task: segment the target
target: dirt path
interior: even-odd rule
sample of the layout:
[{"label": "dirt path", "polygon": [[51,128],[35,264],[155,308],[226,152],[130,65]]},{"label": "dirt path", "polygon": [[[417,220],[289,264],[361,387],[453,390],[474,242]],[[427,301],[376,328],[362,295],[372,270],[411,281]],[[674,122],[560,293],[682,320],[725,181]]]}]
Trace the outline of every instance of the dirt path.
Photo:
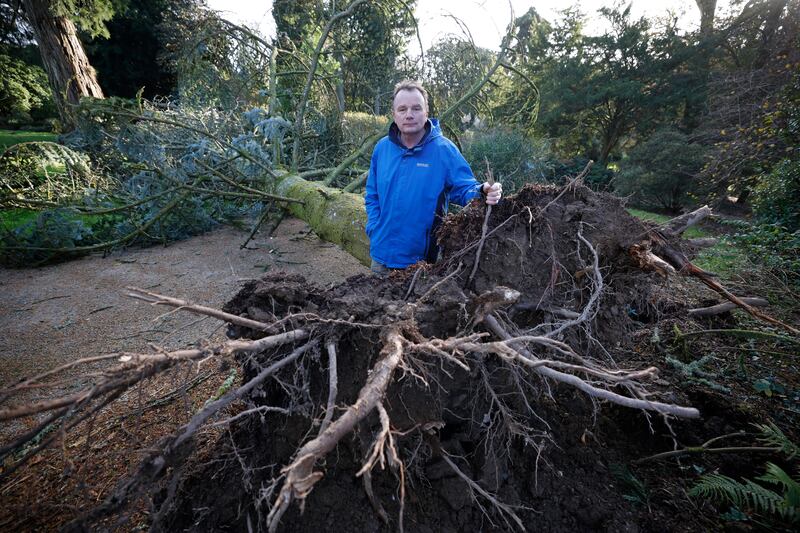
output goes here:
[{"label": "dirt path", "polygon": [[121,350],[142,350],[151,342],[166,348],[185,346],[214,334],[221,334],[220,323],[212,319],[198,321],[198,317],[173,313],[162,307],[153,307],[123,295],[126,286],[136,286],[213,307],[220,307],[233,295],[244,280],[258,277],[265,271],[283,270],[299,273],[323,286],[368,270],[338,247],[320,240],[298,219],[286,218],[269,239],[256,237],[245,250],[240,248],[248,233],[232,228],[224,228],[164,247],[154,247],[116,252],[106,257],[92,256],[61,264],[29,270],[0,270],[0,387],[76,358]]}]

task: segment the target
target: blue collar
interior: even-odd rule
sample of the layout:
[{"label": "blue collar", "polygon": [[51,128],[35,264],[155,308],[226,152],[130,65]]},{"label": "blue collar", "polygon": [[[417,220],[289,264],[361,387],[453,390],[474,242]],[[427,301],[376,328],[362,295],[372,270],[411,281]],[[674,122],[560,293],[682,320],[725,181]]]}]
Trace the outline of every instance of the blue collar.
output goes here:
[{"label": "blue collar", "polygon": [[432,123],[430,119],[427,119],[425,126],[425,132],[423,136],[415,146],[411,148],[406,147],[402,142],[399,129],[396,124],[392,121],[388,135],[389,139],[396,144],[404,149],[413,150],[424,144],[430,136],[432,131]]}]

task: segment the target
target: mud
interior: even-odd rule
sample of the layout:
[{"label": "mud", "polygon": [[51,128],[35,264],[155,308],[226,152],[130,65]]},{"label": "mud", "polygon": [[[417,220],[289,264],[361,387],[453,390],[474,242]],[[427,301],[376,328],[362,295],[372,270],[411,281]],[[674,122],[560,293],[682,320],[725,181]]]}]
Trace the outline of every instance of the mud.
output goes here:
[{"label": "mud", "polygon": [[[400,470],[375,468],[371,474],[374,493],[388,520],[367,496],[363,478],[357,476],[381,423],[374,411],[315,468],[325,474],[301,505],[293,504],[281,520],[279,531],[380,531],[398,528],[403,494],[405,531],[434,532],[511,530],[517,527],[464,481],[442,458],[447,454],[465,475],[516,511],[528,531],[689,531],[704,527],[700,519],[681,512],[687,504],[681,495],[661,495],[657,500],[634,502],[617,465],[671,446],[670,431],[679,432],[684,442],[699,442],[719,427],[706,428],[701,421],[673,421],[670,430],[658,416],[597,402],[574,389],[546,381],[490,355],[471,357],[469,373],[437,357],[406,353],[404,366],[396,371],[384,402],[404,465],[402,492]],[[447,338],[486,330],[480,319],[491,307],[486,294],[501,285],[522,293],[516,305],[495,310],[515,332],[550,332],[572,314],[581,314],[596,287],[591,250],[576,237],[581,234],[597,252],[604,288],[589,321],[559,336],[583,356],[607,365],[638,368],[658,364],[633,349],[638,331],[675,307],[657,274],[643,271],[629,259],[628,248],[646,238],[646,226],[627,214],[620,200],[577,185],[560,196],[561,188],[529,186],[494,209],[475,278],[468,282],[484,217],[484,207],[476,204],[447,219],[441,231],[442,260],[433,266],[422,265],[382,278],[361,274],[326,290],[298,275],[272,274],[246,284],[224,310],[268,323],[283,319],[281,328],[312,327],[314,338],[336,341],[338,366],[338,414],[354,402],[383,345],[382,335],[388,325],[404,320],[415,323],[417,339]],[[270,405],[287,411],[244,417],[218,442],[216,456],[195,461],[187,469],[174,500],[163,490],[155,495],[156,507],[164,507],[156,531],[261,530],[280,485],[281,472],[303,443],[316,436],[328,395],[328,355],[319,347],[256,391],[240,409]],[[679,403],[712,402],[710,398],[690,398],[678,391],[666,371],[650,389],[659,400]],[[293,347],[287,345],[273,352],[240,359],[245,381]],[[260,338],[264,333],[229,325],[229,337]]]}]

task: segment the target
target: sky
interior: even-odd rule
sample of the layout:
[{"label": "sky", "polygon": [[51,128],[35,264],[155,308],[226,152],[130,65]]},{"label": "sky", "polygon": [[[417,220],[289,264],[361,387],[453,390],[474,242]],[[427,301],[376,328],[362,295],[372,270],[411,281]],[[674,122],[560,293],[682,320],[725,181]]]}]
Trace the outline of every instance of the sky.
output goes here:
[{"label": "sky", "polygon": [[[461,18],[478,47],[498,49],[506,28],[511,18],[511,7],[516,17],[523,14],[533,6],[544,18],[552,21],[558,17],[558,12],[568,6],[577,3],[588,16],[587,33],[599,33],[603,31],[602,20],[596,15],[599,8],[613,4],[609,0],[417,0],[416,15],[418,19],[421,40],[426,49],[439,39],[448,35],[465,35],[453,17]],[[235,22],[255,27],[268,36],[274,34],[275,25],[271,15],[272,1],[242,0],[208,0],[209,7],[222,12],[224,17]],[[632,0],[632,13],[634,17],[645,16],[649,18],[659,17],[671,12],[679,15],[679,28],[688,31],[698,27],[700,15],[694,0]],[[718,0],[717,14],[726,10],[731,0]],[[415,51],[412,42],[411,51]]]}]

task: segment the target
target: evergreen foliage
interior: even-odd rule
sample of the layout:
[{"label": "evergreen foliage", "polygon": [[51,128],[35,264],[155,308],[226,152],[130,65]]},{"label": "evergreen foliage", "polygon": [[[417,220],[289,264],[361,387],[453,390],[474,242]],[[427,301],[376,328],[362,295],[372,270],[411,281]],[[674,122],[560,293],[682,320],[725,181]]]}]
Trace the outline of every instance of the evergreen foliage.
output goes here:
[{"label": "evergreen foliage", "polygon": [[103,187],[108,181],[91,171],[89,164],[89,159],[86,155],[54,142],[26,142],[9,147],[0,156],[0,173],[3,177],[0,205],[15,205],[15,201],[22,198],[50,202],[68,202],[82,196],[85,188],[95,189]]},{"label": "evergreen foliage", "polygon": [[108,31],[91,39],[88,34],[84,40],[87,56],[97,72],[100,85],[106,95],[134,98],[139,91],[146,98],[172,95],[176,87],[176,73],[167,60],[167,47],[174,38],[170,35],[179,25],[188,23],[185,19],[191,10],[199,10],[201,0],[140,0],[136,2],[130,2],[115,10],[113,17],[104,24]]},{"label": "evergreen foliage", "polygon": [[87,33],[92,37],[100,36],[108,38],[110,34],[106,23],[111,20],[115,13],[124,9],[127,5],[129,0],[54,0],[51,4],[51,10],[54,15],[69,18],[83,31]]},{"label": "evergreen foliage", "polygon": [[[450,36],[435,43],[427,52],[425,83],[429,95],[432,117],[446,109],[470,88],[494,62],[494,52],[476,47],[470,41]],[[452,121],[449,125],[453,130],[462,129],[476,124],[478,117],[485,117],[491,113],[484,102],[479,99],[465,103],[457,110]]]},{"label": "evergreen foliage", "polygon": [[614,180],[615,191],[622,196],[629,196],[633,205],[649,208],[665,209],[671,212],[678,212],[699,194],[698,185],[694,178],[703,166],[705,150],[701,145],[689,142],[688,136],[676,130],[660,130],[631,151],[628,158],[620,162],[621,170]]},{"label": "evergreen foliage", "polygon": [[553,177],[555,164],[550,153],[548,143],[544,141],[528,138],[521,130],[507,127],[495,127],[487,130],[470,131],[462,139],[463,154],[479,179],[484,179],[487,162],[496,180],[502,182],[505,193],[514,192],[527,182],[548,181]]}]

